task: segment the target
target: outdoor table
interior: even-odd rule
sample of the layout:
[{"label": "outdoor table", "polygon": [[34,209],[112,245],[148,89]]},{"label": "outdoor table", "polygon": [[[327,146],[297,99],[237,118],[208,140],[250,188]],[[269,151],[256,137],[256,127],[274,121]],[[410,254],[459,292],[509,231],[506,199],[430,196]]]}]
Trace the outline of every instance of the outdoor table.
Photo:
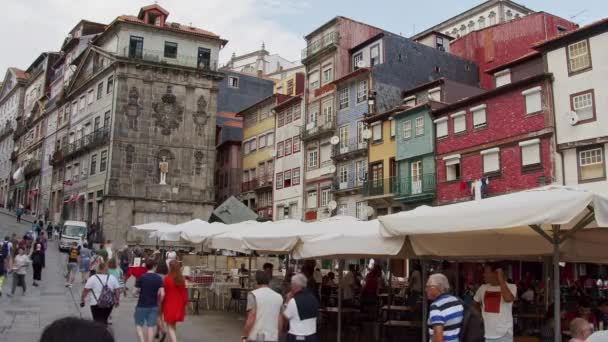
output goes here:
[{"label": "outdoor table", "polygon": [[383,317],[385,317],[385,319],[390,319],[391,313],[392,312],[397,313],[410,312],[414,311],[414,307],[410,306],[392,305],[386,305],[380,308],[383,313]]},{"label": "outdoor table", "polygon": [[140,266],[129,266],[128,269],[127,273],[125,276],[125,282],[132,276],[136,279],[137,279],[142,275],[147,272],[147,271],[146,267]]}]

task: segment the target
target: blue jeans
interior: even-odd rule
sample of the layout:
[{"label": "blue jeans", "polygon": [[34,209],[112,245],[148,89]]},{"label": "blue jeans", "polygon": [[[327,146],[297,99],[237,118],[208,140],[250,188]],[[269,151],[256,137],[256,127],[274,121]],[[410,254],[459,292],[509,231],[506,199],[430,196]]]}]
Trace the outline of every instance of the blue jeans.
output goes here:
[{"label": "blue jeans", "polygon": [[136,325],[138,326],[155,327],[157,322],[158,314],[158,307],[136,307],[135,310],[134,317]]},{"label": "blue jeans", "polygon": [[487,338],[484,340],[487,342],[513,342],[513,335],[511,334],[507,334],[503,336],[502,337],[493,339]]}]

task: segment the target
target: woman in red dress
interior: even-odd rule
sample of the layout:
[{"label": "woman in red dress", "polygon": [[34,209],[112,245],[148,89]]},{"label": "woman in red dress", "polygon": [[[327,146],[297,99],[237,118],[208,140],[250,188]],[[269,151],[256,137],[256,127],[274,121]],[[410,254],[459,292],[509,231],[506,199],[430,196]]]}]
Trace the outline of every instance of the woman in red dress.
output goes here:
[{"label": "woman in red dress", "polygon": [[185,310],[188,300],[185,284],[185,280],[181,272],[181,268],[179,262],[175,260],[172,260],[169,265],[169,274],[165,277],[163,282],[164,290],[164,297],[162,305],[163,318],[166,324],[168,332],[171,342],[177,342],[176,322],[184,322]]}]

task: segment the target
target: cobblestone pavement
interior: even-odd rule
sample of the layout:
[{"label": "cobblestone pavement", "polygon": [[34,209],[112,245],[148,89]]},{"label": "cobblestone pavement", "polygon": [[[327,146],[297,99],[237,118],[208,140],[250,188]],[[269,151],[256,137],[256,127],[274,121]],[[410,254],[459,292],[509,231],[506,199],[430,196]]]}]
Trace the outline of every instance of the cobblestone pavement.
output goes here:
[{"label": "cobblestone pavement", "polygon": [[[31,268],[27,276],[27,293],[23,295],[21,289],[17,289],[15,296],[10,298],[6,295],[10,290],[12,280],[10,276],[4,282],[3,294],[0,298],[0,342],[37,342],[44,327],[60,317],[72,316],[90,318],[90,310],[86,307],[81,310],[78,306],[82,285],[76,284],[71,290],[64,287],[64,273],[66,261],[66,254],[59,252],[55,242],[50,242],[46,256],[46,266],[42,274],[42,281],[39,287],[32,287]],[[203,311],[201,315],[195,316],[189,315],[186,321],[178,326],[179,342],[207,341],[238,341],[244,321],[244,316],[230,313]],[[137,299],[130,295],[123,299],[119,308],[113,312],[111,328],[117,342],[133,342],[137,341],[132,318]],[[17,224],[14,216],[0,211],[0,236],[4,237],[8,233],[24,234],[31,225],[27,223]],[[133,277],[126,286],[133,288]]]}]

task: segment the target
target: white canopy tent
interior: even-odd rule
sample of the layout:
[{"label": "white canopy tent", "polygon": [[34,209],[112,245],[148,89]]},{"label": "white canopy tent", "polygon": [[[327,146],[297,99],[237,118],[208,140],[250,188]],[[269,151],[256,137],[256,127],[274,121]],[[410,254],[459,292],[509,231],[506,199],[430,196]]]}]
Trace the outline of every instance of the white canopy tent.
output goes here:
[{"label": "white canopy tent", "polygon": [[[594,240],[601,236],[604,240],[608,230],[588,228],[608,227],[608,197],[588,191],[560,186],[549,186],[542,188],[510,194],[477,201],[473,201],[439,207],[420,207],[414,210],[393,215],[380,217],[380,234],[389,237],[399,236],[406,237],[412,256],[423,258],[427,257],[450,258],[509,258],[518,259],[532,256],[553,255],[553,279],[554,299],[559,297],[559,261],[571,257],[577,261],[599,262],[606,259],[597,250],[588,252],[579,249],[597,247]],[[554,300],[555,310],[555,331],[556,341],[561,341],[560,312],[560,300]]]},{"label": "white canopy tent", "polygon": [[168,230],[175,226],[175,225],[169,223],[163,222],[151,222],[146,224],[136,225],[132,226],[133,229],[144,231],[159,231]]}]

